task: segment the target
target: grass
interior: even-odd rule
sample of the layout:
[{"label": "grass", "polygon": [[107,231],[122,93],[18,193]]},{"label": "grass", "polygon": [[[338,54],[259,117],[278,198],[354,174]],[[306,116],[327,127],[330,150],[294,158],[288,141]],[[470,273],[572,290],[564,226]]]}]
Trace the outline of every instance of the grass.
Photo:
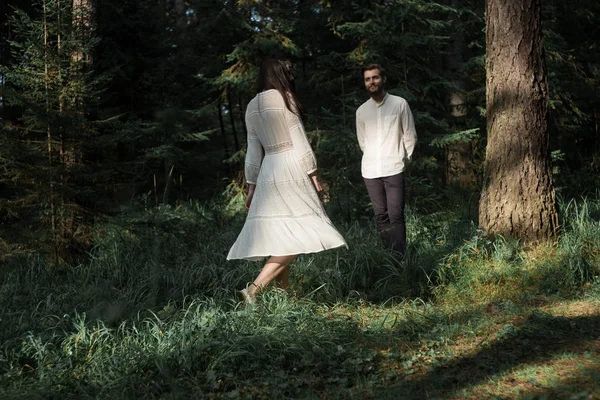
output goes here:
[{"label": "grass", "polygon": [[481,238],[470,218],[459,210],[422,215],[412,208],[408,214],[409,253],[401,264],[382,251],[370,219],[340,226],[351,248],[303,256],[293,266],[292,297],[270,289],[254,307],[244,308],[234,300],[233,291],[252,279],[261,267],[259,263],[225,261],[226,252],[239,231],[241,220],[223,217],[208,206],[192,203],[181,206],[131,210],[102,226],[88,261],[78,266],[50,267],[42,257],[15,258],[2,268],[0,292],[0,399],[140,398],[157,399],[297,398],[314,399],[374,398],[437,399],[505,399],[600,398],[600,215],[600,202],[590,200],[563,206],[563,233],[556,243],[524,248],[517,240]]}]

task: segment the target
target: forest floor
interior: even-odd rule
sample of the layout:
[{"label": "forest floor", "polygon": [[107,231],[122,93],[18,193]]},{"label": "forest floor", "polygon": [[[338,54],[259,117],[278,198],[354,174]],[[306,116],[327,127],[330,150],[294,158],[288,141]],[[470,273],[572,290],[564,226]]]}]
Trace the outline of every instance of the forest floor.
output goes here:
[{"label": "forest floor", "polygon": [[[410,302],[389,307],[370,304],[338,304],[334,306],[318,306],[312,310],[326,319],[349,321],[357,328],[351,344],[330,343],[343,355],[337,363],[331,363],[327,369],[312,370],[306,363],[302,352],[298,352],[298,367],[290,371],[272,370],[270,365],[264,365],[264,372],[242,373],[246,381],[238,381],[236,387],[219,394],[219,390],[206,395],[211,398],[255,398],[384,399],[600,399],[600,296],[568,300],[557,297],[539,297],[522,304],[495,301],[474,307],[466,306],[460,310]],[[254,309],[244,311],[260,317],[267,306],[258,304]],[[218,381],[221,389],[230,385],[222,381]],[[288,346],[303,348],[292,340]],[[427,332],[416,333],[428,325]],[[276,358],[280,355],[275,351],[271,356]],[[253,363],[250,355],[246,362]]]},{"label": "forest floor", "polygon": [[600,399],[600,284],[571,299],[554,296],[534,296],[523,302],[495,300],[481,304],[439,305],[414,299],[383,304],[369,303],[357,298],[333,304],[320,304],[307,298],[290,297],[275,290],[267,291],[254,306],[235,305],[233,299],[225,309],[209,301],[189,300],[188,305],[178,309],[169,304],[157,312],[140,311],[145,315],[109,328],[101,321],[87,320],[85,315],[46,316],[46,328],[37,327],[4,345],[0,399],[94,398],[217,399],[528,399]]},{"label": "forest floor", "polygon": [[[502,311],[502,305],[491,303],[479,310],[482,314],[476,317],[487,320],[478,329],[470,330],[468,324],[458,329],[455,336],[449,340],[443,336],[413,343],[391,341],[384,344],[379,340],[364,345],[378,351],[386,361],[379,364],[380,377],[393,377],[388,383],[382,382],[377,385],[367,385],[357,398],[429,399],[600,399],[600,302],[588,300],[575,300],[543,299],[530,304],[512,305],[510,312]],[[397,360],[388,353],[405,354]]]},{"label": "forest floor", "polygon": [[0,267],[0,399],[410,399],[529,399],[600,399],[600,202],[589,203],[573,216],[566,215],[564,232],[557,242],[526,248],[515,240],[481,238],[471,220],[438,214],[410,217],[408,229],[411,250],[400,264],[379,247],[379,239],[370,221],[348,224],[341,229],[350,248],[302,256],[293,263],[291,296],[277,290],[266,290],[252,307],[237,302],[233,293],[256,276],[261,263],[225,261],[226,252],[239,231],[239,224],[219,225],[200,206],[158,208],[133,212],[105,224],[85,261],[76,265],[51,265],[43,256],[16,257]]}]

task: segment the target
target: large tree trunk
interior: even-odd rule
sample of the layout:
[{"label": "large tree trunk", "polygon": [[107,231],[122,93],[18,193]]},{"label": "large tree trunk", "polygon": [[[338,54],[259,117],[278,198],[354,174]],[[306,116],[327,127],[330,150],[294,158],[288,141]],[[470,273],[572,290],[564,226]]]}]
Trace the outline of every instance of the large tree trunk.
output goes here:
[{"label": "large tree trunk", "polygon": [[499,234],[516,237],[528,241],[552,237],[558,230],[558,217],[548,149],[548,114],[547,109],[548,93],[542,41],[541,0],[487,0],[486,68],[487,78],[486,87],[487,131],[488,139],[484,169],[483,189],[480,201],[479,224],[487,234]]}]

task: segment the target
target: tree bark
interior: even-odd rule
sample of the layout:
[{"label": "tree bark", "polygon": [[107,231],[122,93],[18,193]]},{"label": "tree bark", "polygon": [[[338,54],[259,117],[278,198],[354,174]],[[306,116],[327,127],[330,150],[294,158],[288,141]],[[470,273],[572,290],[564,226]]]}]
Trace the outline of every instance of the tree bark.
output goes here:
[{"label": "tree bark", "polygon": [[487,80],[486,84],[487,144],[482,195],[480,200],[479,223],[487,234],[499,234],[516,237],[527,242],[548,238],[556,234],[558,229],[558,216],[548,148],[548,93],[542,39],[541,0],[487,0],[486,65]]}]

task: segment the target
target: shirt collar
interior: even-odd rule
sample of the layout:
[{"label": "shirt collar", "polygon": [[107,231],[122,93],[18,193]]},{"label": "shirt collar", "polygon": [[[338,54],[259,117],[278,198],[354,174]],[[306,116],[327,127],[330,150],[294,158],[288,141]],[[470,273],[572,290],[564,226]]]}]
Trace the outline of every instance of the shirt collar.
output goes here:
[{"label": "shirt collar", "polygon": [[389,96],[389,92],[386,92],[385,96],[384,97],[380,103],[378,103],[372,98],[370,98],[371,102],[377,107],[379,107],[383,106],[390,95]]}]

